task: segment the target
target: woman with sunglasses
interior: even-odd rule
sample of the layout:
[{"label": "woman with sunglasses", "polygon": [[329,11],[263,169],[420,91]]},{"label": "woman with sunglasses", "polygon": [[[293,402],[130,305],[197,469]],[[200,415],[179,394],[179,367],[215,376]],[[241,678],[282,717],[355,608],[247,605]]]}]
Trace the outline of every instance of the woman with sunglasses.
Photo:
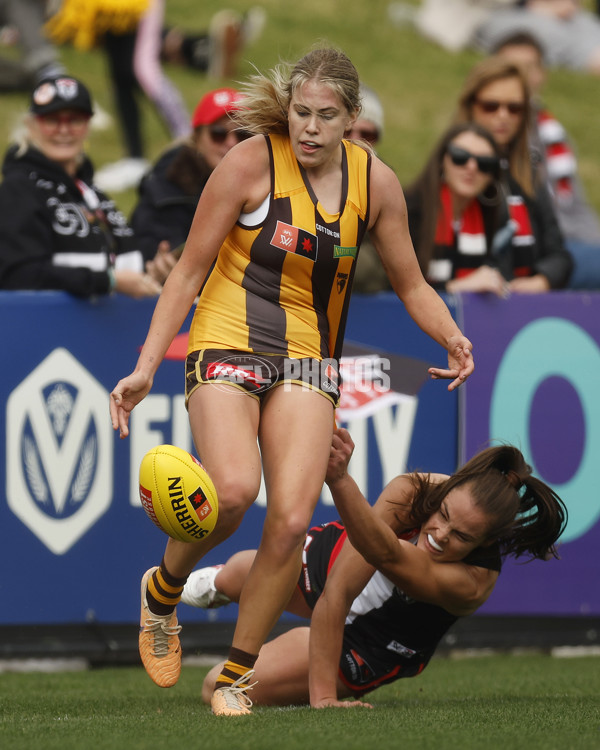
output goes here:
[{"label": "woman with sunglasses", "polygon": [[[309,704],[314,707],[371,706],[356,699],[396,679],[418,676],[429,662],[445,633],[460,618],[475,612],[491,596],[506,556],[546,560],[557,556],[555,544],[565,527],[568,511],[551,488],[533,475],[520,450],[510,445],[494,446],[477,454],[452,475],[413,473],[396,477],[385,488],[372,508],[347,471],[354,444],[346,430],[335,430],[327,479],[343,523],[335,521],[310,529],[305,542],[302,572],[285,610],[311,620],[310,627],[295,627],[267,643],[256,662],[251,697],[259,705]],[[184,590],[183,603],[200,608],[216,608],[238,600],[256,552],[248,549],[233,555],[225,564],[193,571]],[[209,672],[203,684],[203,699],[208,703],[219,669],[218,665]]]},{"label": "woman with sunglasses", "polygon": [[518,65],[497,56],[492,56],[481,61],[472,68],[464,83],[454,120],[458,123],[475,122],[491,132],[502,153],[500,182],[506,220],[495,240],[495,253],[509,280],[510,291],[520,293],[538,293],[564,287],[568,282],[574,262],[564,244],[553,206],[540,165],[533,161],[530,153],[528,132],[532,116],[529,87],[525,74]]},{"label": "woman with sunglasses", "polygon": [[402,190],[395,174],[366,147],[344,139],[360,110],[358,73],[348,57],[337,49],[313,49],[292,68],[279,64],[269,76],[255,75],[244,89],[244,106],[233,115],[241,128],[257,134],[232,148],[212,174],[202,194],[184,251],[166,281],[134,372],[117,383],[111,395],[112,425],[126,438],[131,410],[150,392],[155,372],[202,286],[189,336],[186,376],[187,403],[195,446],[219,496],[219,521],[209,537],[192,545],[169,539],[161,564],[148,570],[142,580],[140,650],[146,671],[157,684],[170,687],[180,676],[181,653],[175,609],[188,576],[204,554],[233,533],[258,494],[263,470],[268,499],[261,543],[241,597],[239,617],[229,657],[217,679],[211,703],[214,714],[234,716],[249,713],[244,691],[260,650],[288,600],[299,576],[304,539],[326,475],[339,390],[338,366],[356,258],[364,231],[369,231],[396,292],[417,324],[448,351],[448,369],[430,368],[431,377],[450,379],[450,391],[459,386],[474,369],[470,343],[458,328],[442,299],[422,277],[410,240]]},{"label": "woman with sunglasses", "polygon": [[3,180],[0,186],[0,290],[62,290],[80,297],[92,297],[116,291],[137,298],[158,296],[162,286],[145,270],[144,261],[133,231],[113,201],[95,187],[92,164],[83,150],[93,109],[89,91],[81,82],[69,76],[60,76],[42,81],[34,90],[20,141],[9,148],[3,163]]},{"label": "woman with sunglasses", "polygon": [[453,293],[462,291],[489,292],[504,296],[507,290],[507,281],[499,270],[492,252],[493,239],[500,225],[499,189],[496,181],[500,170],[500,150],[489,132],[475,123],[467,123],[451,127],[438,142],[419,177],[406,191],[410,231],[421,268],[430,284],[437,289]]},{"label": "woman with sunglasses", "polygon": [[211,173],[228,151],[249,135],[239,129],[229,115],[237,109],[240,93],[233,88],[221,88],[210,91],[202,97],[191,118],[192,133],[189,138],[175,142],[159,158],[157,162],[140,184],[138,201],[131,216],[131,223],[145,258],[150,261],[159,249],[163,262],[164,280],[174,263],[189,232],[200,195]]}]

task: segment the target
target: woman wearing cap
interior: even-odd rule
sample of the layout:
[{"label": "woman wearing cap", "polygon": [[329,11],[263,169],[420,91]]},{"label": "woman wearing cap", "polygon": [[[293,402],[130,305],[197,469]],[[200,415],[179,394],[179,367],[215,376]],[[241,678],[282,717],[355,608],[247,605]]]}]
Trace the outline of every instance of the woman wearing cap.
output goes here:
[{"label": "woman wearing cap", "polygon": [[450,127],[439,140],[420,175],[406,190],[410,232],[421,268],[429,283],[439,290],[453,293],[463,291],[490,292],[503,297],[507,292],[507,280],[498,268],[498,261],[492,252],[493,239],[500,226],[501,205],[503,201],[498,183],[500,168],[500,150],[490,132],[473,122]]},{"label": "woman wearing cap", "polygon": [[233,716],[250,713],[246,689],[259,651],[286,604],[299,576],[304,538],[325,479],[339,394],[338,370],[355,263],[363,233],[369,229],[397,294],[417,324],[447,351],[448,369],[430,368],[431,377],[451,379],[450,391],[459,386],[474,369],[470,343],[457,327],[441,297],[423,280],[410,240],[402,189],[393,172],[364,147],[344,138],[360,109],[358,73],[343,52],[329,48],[312,50],[292,68],[280,65],[267,76],[255,75],[245,89],[244,103],[234,116],[243,128],[257,134],[232,148],[212,174],[203,193],[182,256],[167,279],[134,372],[118,382],[111,395],[111,422],[123,438],[129,434],[129,414],[150,391],[156,370],[204,283],[190,332],[186,370],[187,403],[195,447],[219,495],[219,520],[210,537],[192,545],[169,539],[162,561],[142,576],[139,646],[146,671],[156,683],[166,688],[177,682],[182,661],[175,608],[189,574],[204,554],[234,532],[258,494],[263,468],[267,494],[267,508],[260,547],[242,593],[238,620],[228,660],[217,680],[211,708],[215,714]]},{"label": "woman wearing cap", "polygon": [[80,297],[91,297],[117,291],[136,298],[156,296],[160,293],[160,284],[145,272],[143,259],[132,230],[113,202],[93,186],[93,168],[83,149],[93,111],[90,93],[81,82],[71,77],[63,76],[41,82],[34,90],[21,142],[10,146],[3,163],[3,180],[0,186],[0,290],[62,290]]},{"label": "woman wearing cap", "polygon": [[229,115],[235,109],[240,93],[232,88],[221,88],[207,93],[199,102],[194,112],[191,123],[193,131],[190,137],[176,142],[162,154],[152,169],[143,179],[139,189],[139,199],[131,217],[131,224],[136,234],[139,246],[146,259],[151,260],[159,247],[163,255],[180,247],[184,242],[189,232],[200,195],[211,173],[228,151],[247,135],[237,127]]}]

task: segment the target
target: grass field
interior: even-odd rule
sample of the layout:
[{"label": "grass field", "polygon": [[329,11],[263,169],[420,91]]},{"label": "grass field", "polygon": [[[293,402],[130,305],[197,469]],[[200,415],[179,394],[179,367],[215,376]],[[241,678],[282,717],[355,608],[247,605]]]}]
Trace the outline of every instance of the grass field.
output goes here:
[{"label": "grass field", "polygon": [[[480,56],[472,51],[449,53],[422,38],[410,28],[397,28],[390,23],[387,13],[388,0],[349,3],[342,0],[304,0],[300,3],[263,0],[259,3],[267,12],[267,23],[262,37],[245,51],[239,66],[239,80],[249,75],[253,65],[265,71],[281,59],[295,60],[320,40],[337,45],[349,54],[363,79],[380,93],[386,111],[386,130],[379,149],[380,156],[393,167],[404,184],[416,176],[434,142],[448,124],[458,92],[467,71]],[[593,205],[600,211],[600,129],[596,126],[600,81],[588,75],[553,70],[546,88],[546,101],[572,135],[579,153],[581,173]],[[103,53],[98,49],[82,52],[66,46],[61,49],[61,56],[69,71],[81,77],[90,87],[99,103],[110,112],[114,111]],[[253,4],[252,0],[202,0],[168,0],[166,18],[170,24],[197,31],[206,28],[212,14],[224,6],[242,11]],[[223,83],[209,80],[200,73],[169,65],[165,71],[179,87],[190,112],[205,91]],[[92,133],[88,150],[98,167],[123,155],[117,125],[105,131]],[[6,143],[26,104],[26,94],[12,94],[1,97],[0,142]],[[143,106],[148,157],[153,158],[168,144],[168,137],[154,111],[146,102]],[[128,214],[135,200],[134,190],[116,195],[120,207]],[[420,0],[408,0],[415,6]]]},{"label": "grass field", "polygon": [[0,746],[12,750],[138,750],[156,748],[223,750],[363,750],[395,748],[445,750],[590,750],[600,749],[600,656],[560,659],[540,654],[487,656],[467,659],[436,658],[420,677],[401,680],[370,695],[374,710],[360,709],[256,708],[252,716],[231,719],[214,717],[198,698],[205,669],[185,666],[178,686],[163,691],[152,684],[141,668],[121,668],[57,674],[0,674]]},{"label": "grass field", "polygon": [[[436,659],[422,676],[383,688],[372,696],[375,710],[257,709],[253,716],[231,721],[213,717],[199,699],[203,669],[186,667],[178,687],[164,692],[152,685],[140,667],[53,674],[0,674],[0,747],[12,750],[146,749],[269,750],[359,750],[395,748],[449,750],[595,750],[600,748],[600,658],[556,659],[543,655],[505,655],[462,660]],[[350,55],[364,80],[378,90],[386,109],[386,129],[379,153],[405,183],[415,176],[438,135],[446,127],[463,77],[479,56],[471,51],[452,55],[421,38],[409,28],[399,30],[389,23],[386,12],[388,1],[304,0],[300,3],[262,0],[269,17],[263,37],[245,52],[238,74],[241,79],[251,72],[253,64],[264,71],[281,59],[296,59],[321,39],[337,45]],[[563,71],[551,73],[544,97],[576,141],[581,170],[591,202],[600,212],[600,130],[597,126],[600,80]],[[114,111],[101,49],[81,52],[65,46],[60,53],[69,71],[85,80],[104,109]],[[225,5],[244,11],[251,3],[243,0],[168,0],[167,21],[192,30],[205,29],[212,13]],[[218,84],[193,71],[169,66],[166,71],[181,90],[190,111],[203,93]],[[88,150],[98,166],[123,156],[117,125],[105,131],[92,133]],[[1,99],[0,140],[5,145],[28,101],[24,94],[3,95]],[[149,158],[154,158],[169,141],[154,111],[144,103],[145,127]],[[134,191],[115,196],[127,214],[136,200]]]}]

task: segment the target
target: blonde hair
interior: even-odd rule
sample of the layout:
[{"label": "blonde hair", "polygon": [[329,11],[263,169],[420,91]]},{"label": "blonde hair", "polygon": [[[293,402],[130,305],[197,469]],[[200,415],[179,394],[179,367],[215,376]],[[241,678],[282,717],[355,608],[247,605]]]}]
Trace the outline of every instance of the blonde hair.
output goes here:
[{"label": "blonde hair", "polygon": [[312,50],[294,65],[283,62],[279,64],[266,76],[259,73],[250,77],[247,83],[240,85],[244,96],[242,108],[231,114],[240,128],[256,134],[288,134],[288,110],[291,99],[295,91],[306,82],[315,80],[329,86],[338,96],[349,113],[360,111],[360,94],[358,73],[349,58],[342,51],[328,47]]},{"label": "blonde hair", "polygon": [[508,147],[507,157],[511,174],[528,196],[534,196],[533,175],[528,138],[528,127],[532,116],[530,100],[530,91],[526,77],[519,66],[499,56],[491,56],[481,61],[473,67],[467,76],[458,100],[458,105],[454,118],[454,123],[473,122],[473,108],[481,90],[498,80],[511,79],[516,79],[522,88],[524,100],[524,109],[521,124],[517,133]]}]

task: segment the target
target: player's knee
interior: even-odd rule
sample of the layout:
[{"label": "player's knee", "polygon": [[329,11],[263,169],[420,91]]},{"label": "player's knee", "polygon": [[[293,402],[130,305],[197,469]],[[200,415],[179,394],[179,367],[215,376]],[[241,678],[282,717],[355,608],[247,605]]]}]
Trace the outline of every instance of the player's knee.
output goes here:
[{"label": "player's knee", "polygon": [[274,518],[268,519],[265,525],[265,533],[278,545],[283,556],[291,554],[298,548],[301,548],[305,539],[308,526],[310,519],[301,512],[284,515],[280,515]]},{"label": "player's knee", "polygon": [[246,480],[233,476],[221,480],[217,483],[215,482],[219,504],[219,520],[223,526],[230,526],[235,528],[241,521],[245,513],[257,497],[259,489],[259,484],[253,481]]}]

